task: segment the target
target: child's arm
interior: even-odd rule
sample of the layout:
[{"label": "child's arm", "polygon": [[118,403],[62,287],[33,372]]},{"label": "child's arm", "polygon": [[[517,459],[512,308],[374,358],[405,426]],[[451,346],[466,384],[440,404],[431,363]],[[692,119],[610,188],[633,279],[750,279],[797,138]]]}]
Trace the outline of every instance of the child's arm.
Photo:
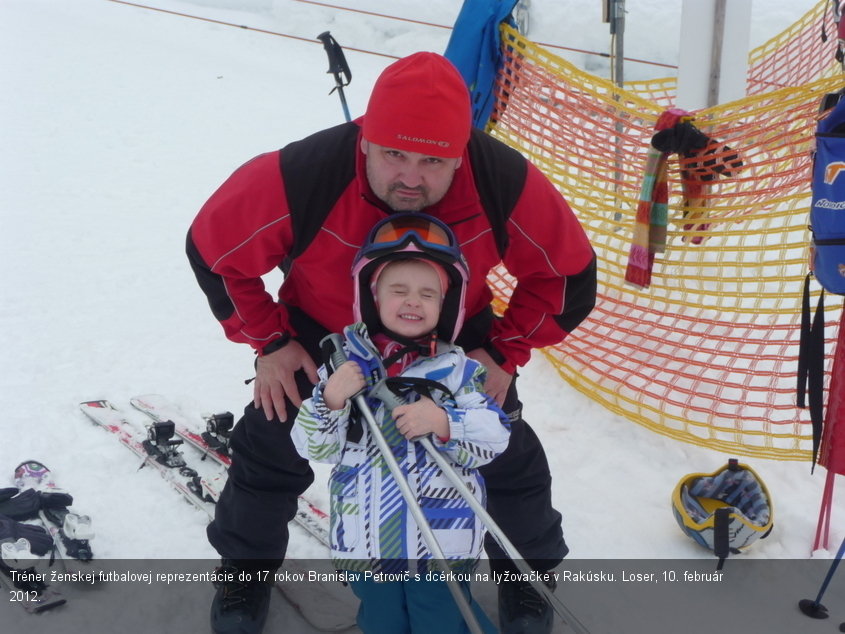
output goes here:
[{"label": "child's arm", "polygon": [[366,387],[366,382],[360,365],[354,361],[347,361],[336,369],[334,373],[327,380],[323,393],[325,404],[332,410],[340,410],[345,408],[349,399]]},{"label": "child's arm", "polygon": [[443,407],[448,415],[450,432],[448,441],[443,443],[436,436],[432,442],[437,448],[445,451],[455,463],[467,468],[477,468],[490,462],[507,448],[510,437],[510,425],[506,415],[491,397],[483,391],[486,375],[486,371],[483,365],[466,357],[461,384],[458,389],[453,390],[456,401],[444,403]]},{"label": "child's arm", "polygon": [[[326,380],[321,381],[315,386],[312,397],[303,402],[293,426],[291,436],[298,452],[307,459],[320,462],[335,463],[340,461],[348,427],[350,411],[349,398],[365,386],[363,374],[357,363],[347,362],[341,366]],[[322,374],[325,368],[320,368]]]},{"label": "child's arm", "polygon": [[[467,468],[476,468],[488,463],[507,448],[510,432],[510,427],[506,416],[491,398],[482,391],[486,372],[481,364],[467,358],[463,367],[459,366],[455,371],[460,373],[457,388],[453,390],[455,400],[438,405],[425,397],[414,403],[400,406],[392,410],[400,432],[409,439],[433,431],[433,446],[448,453],[452,461]],[[441,425],[437,418],[445,422],[445,429]],[[411,419],[406,423],[400,422],[406,417]],[[425,412],[425,421],[420,420]],[[403,428],[410,433],[402,432]]]},{"label": "child's arm", "polygon": [[429,398],[424,396],[415,402],[395,407],[392,413],[398,430],[406,439],[411,440],[432,433],[442,439],[448,440],[450,433],[449,419],[446,411]]}]

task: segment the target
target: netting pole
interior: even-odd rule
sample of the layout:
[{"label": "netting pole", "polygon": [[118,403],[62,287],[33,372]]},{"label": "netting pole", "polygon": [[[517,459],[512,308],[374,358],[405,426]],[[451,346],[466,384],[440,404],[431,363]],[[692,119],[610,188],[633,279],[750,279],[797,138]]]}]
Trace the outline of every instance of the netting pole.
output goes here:
[{"label": "netting pole", "polygon": [[[610,25],[611,41],[613,52],[613,59],[611,67],[611,78],[614,84],[621,89],[624,83],[624,29],[625,25],[624,8],[624,0],[608,0],[607,20]],[[614,162],[615,166],[614,190],[618,193],[614,205],[617,210],[614,214],[614,221],[619,222],[623,216],[619,210],[621,202],[618,195],[620,187],[622,165],[621,161],[622,151],[621,147],[623,127],[622,119],[617,116],[615,124],[616,135],[614,140],[615,154]],[[614,93],[613,97],[616,102],[620,101],[621,91]]]}]

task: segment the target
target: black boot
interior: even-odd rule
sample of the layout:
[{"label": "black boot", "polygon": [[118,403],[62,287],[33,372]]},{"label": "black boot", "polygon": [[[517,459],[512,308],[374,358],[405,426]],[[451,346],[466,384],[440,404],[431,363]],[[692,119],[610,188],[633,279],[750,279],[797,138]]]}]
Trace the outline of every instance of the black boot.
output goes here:
[{"label": "black boot", "polygon": [[[526,581],[507,581],[500,584],[498,589],[499,621],[501,634],[551,634],[554,617],[553,609],[531,584]],[[555,580],[550,580],[544,584],[554,592],[556,585]]]},{"label": "black boot", "polygon": [[216,571],[218,579],[214,584],[217,589],[211,607],[211,629],[214,634],[261,634],[268,615],[271,591],[274,581],[275,573],[281,562],[275,562],[263,568],[258,561],[242,561],[223,559]]}]

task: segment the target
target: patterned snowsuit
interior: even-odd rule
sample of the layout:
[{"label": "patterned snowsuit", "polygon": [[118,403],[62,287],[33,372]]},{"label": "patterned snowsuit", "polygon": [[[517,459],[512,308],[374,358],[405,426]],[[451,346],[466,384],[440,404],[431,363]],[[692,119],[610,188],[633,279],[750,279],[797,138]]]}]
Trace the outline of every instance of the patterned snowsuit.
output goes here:
[{"label": "patterned snowsuit", "polygon": [[[336,464],[330,476],[332,557],[337,568],[348,570],[401,571],[428,571],[431,555],[393,477],[390,473],[365,423],[359,441],[349,440],[347,433],[358,417],[348,402],[343,410],[329,410],[324,401],[325,369],[321,367],[322,379],[315,387],[312,397],[304,402],[293,428],[292,437],[299,453],[308,460]],[[443,385],[454,395],[454,401],[436,390],[431,395],[448,414],[450,437],[445,444],[433,436],[433,446],[445,453],[467,486],[481,503],[485,501],[484,483],[476,468],[487,464],[507,448],[509,436],[509,425],[504,414],[482,390],[485,374],[484,366],[465,356],[461,348],[439,341],[437,355],[429,357],[420,357],[402,372],[401,377],[427,378]],[[483,546],[484,529],[479,519],[419,443],[406,440],[397,430],[393,418],[380,401],[368,399],[373,414],[410,485],[450,565],[457,569],[473,570]],[[364,324],[356,324],[345,331],[347,335],[369,342]],[[417,400],[415,394],[407,400]]]}]

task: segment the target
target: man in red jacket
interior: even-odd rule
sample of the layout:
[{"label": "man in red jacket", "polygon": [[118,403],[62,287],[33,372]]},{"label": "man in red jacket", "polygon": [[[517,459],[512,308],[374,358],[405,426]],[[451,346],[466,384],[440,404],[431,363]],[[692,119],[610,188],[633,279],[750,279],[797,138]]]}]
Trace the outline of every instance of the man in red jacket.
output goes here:
[{"label": "man in red jacket", "polygon": [[[353,322],[352,259],[373,226],[386,215],[399,211],[423,211],[449,224],[457,237],[470,269],[465,323],[456,342],[489,370],[485,389],[511,417],[512,435],[508,450],[484,469],[490,514],[533,568],[542,572],[556,566],[567,553],[559,513],[552,507],[549,467],[538,437],[522,419],[515,383],[516,368],[528,362],[532,349],[557,344],[587,316],[595,304],[596,259],[585,234],[566,202],[540,171],[516,151],[471,126],[469,94],[460,74],[448,60],[434,53],[418,53],[391,64],[376,82],[364,116],[254,158],[237,170],[204,205],[189,230],[186,250],[199,283],[229,340],[250,344],[257,354],[254,399],[231,434],[232,467],[207,536],[230,571],[275,570],[284,560],[288,539],[287,523],[295,516],[297,497],[313,482],[313,472],[291,443],[290,430],[298,408],[316,381],[320,338]],[[270,586],[263,583],[242,584],[220,583],[211,609],[214,632],[261,632],[267,612]],[[506,583],[498,588],[502,631],[551,632],[552,613],[528,584]],[[517,282],[503,316],[493,316],[487,274],[501,261]],[[516,570],[497,545],[488,539],[487,550],[494,571]],[[265,290],[261,277],[278,266],[285,277],[276,299]]]}]

